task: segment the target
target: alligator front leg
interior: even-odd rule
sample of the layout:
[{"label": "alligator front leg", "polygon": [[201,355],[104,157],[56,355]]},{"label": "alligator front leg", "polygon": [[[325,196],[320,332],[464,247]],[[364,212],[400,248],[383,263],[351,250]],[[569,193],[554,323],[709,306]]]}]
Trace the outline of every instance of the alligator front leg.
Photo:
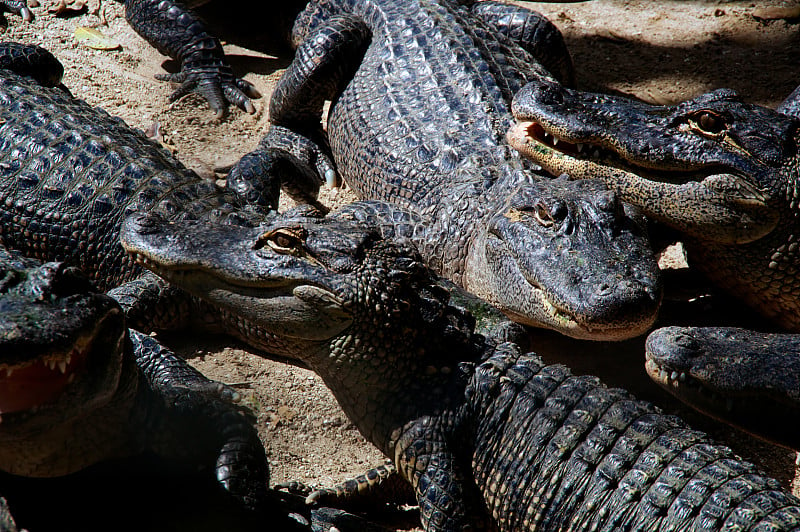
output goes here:
[{"label": "alligator front leg", "polygon": [[[252,416],[247,410],[236,404],[239,394],[228,386],[208,379],[177,356],[146,335],[130,330],[136,363],[149,386],[152,412],[162,412],[162,417],[152,420],[152,430],[144,435],[150,447],[163,455],[195,462],[199,459],[206,462],[225,492],[233,498],[237,506],[257,517],[272,509],[267,507],[270,502],[267,490],[269,473],[266,455],[255,428]],[[286,516],[286,527],[294,527],[298,522]]]},{"label": "alligator front leg", "polygon": [[[425,532],[452,532],[468,530],[494,530],[493,526],[488,522],[488,513],[468,470],[469,462],[464,463],[452,452],[450,443],[455,417],[448,415],[438,417],[422,417],[408,426],[393,446],[398,473],[413,486],[419,507],[422,524]],[[457,445],[463,446],[465,442],[459,441]]]},{"label": "alligator front leg", "polygon": [[307,138],[281,126],[272,126],[258,148],[242,157],[231,170],[226,179],[226,188],[242,199],[245,203],[269,210],[277,210],[280,191],[281,187],[291,198],[300,203],[307,203],[315,206],[322,212],[328,212],[316,199],[323,178],[330,187],[336,184],[336,174],[333,163],[327,154],[327,144],[320,138],[323,147]]},{"label": "alligator front leg", "polygon": [[301,201],[314,200],[320,185],[323,181],[330,185],[336,184],[336,173],[321,121],[325,100],[334,100],[354,74],[369,43],[370,32],[361,19],[350,15],[332,17],[326,24],[314,30],[299,46],[294,59],[281,78],[271,97],[269,113],[271,128],[256,150],[246,155],[232,170],[228,177],[228,187],[240,194],[251,195],[256,202],[266,203],[259,199],[262,190],[268,194],[278,185]]},{"label": "alligator front leg", "polygon": [[197,303],[186,292],[169,284],[151,272],[146,271],[138,278],[107,291],[110,296],[117,300],[124,312],[129,327],[146,332],[169,330],[176,330],[197,323]]},{"label": "alligator front leg", "polygon": [[252,84],[235,76],[225,57],[220,41],[208,33],[202,23],[180,3],[173,0],[125,0],[126,18],[134,30],[162,53],[181,63],[181,71],[175,74],[157,75],[157,79],[181,84],[170,96],[170,101],[174,101],[191,92],[195,92],[205,98],[220,120],[227,115],[227,109],[229,102],[249,113],[256,111],[249,99],[261,96]]},{"label": "alligator front leg", "polygon": [[33,20],[33,15],[27,4],[26,0],[0,0],[0,12],[10,12],[20,16],[25,22],[29,22]]}]

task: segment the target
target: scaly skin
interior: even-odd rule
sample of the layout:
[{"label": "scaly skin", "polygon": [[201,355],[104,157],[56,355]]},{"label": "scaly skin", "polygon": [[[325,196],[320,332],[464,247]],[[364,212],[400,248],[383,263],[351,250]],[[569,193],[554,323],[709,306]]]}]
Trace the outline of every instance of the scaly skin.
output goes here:
[{"label": "scaly skin", "polygon": [[[469,9],[450,1],[331,0],[311,3],[295,22],[294,39],[299,45],[295,58],[277,85],[270,104],[271,127],[261,148],[244,159],[252,166],[254,160],[276,167],[282,153],[291,154],[292,162],[273,172],[264,188],[271,190],[275,180],[292,183],[301,199],[314,198],[320,181],[335,182],[337,170],[361,198],[374,200],[357,215],[367,223],[380,225],[386,234],[411,238],[431,268],[525,324],[549,328],[580,339],[618,340],[642,334],[652,324],[662,295],[657,267],[636,216],[600,183],[583,186],[552,182],[533,172],[504,141],[505,130],[511,124],[510,103],[512,93],[533,77],[551,77],[532,52],[561,79],[570,78],[570,63],[559,31],[538,14],[523,8],[492,2],[476,2]],[[236,167],[229,178],[241,195],[249,195],[247,171]],[[321,129],[323,101],[332,100],[326,134]]]},{"label": "scaly skin", "polygon": [[649,335],[646,345],[646,369],[652,379],[683,402],[710,416],[766,439],[800,451],[800,428],[794,420],[800,419],[800,335],[760,333],[737,328],[691,327],[667,327],[656,330]]},{"label": "scaly skin", "polygon": [[92,465],[149,451],[192,469],[205,468],[218,480],[221,491],[234,499],[238,508],[256,516],[268,509],[266,486],[268,474],[266,457],[250,414],[232,401],[238,394],[223,384],[209,380],[151,338],[126,328],[121,308],[110,296],[97,292],[77,269],[58,263],[43,263],[0,249],[0,471],[23,477],[50,478],[71,474]]},{"label": "scaly skin", "polygon": [[44,261],[63,261],[80,268],[104,291],[110,290],[123,305],[130,325],[138,329],[172,328],[193,312],[193,303],[132,262],[118,243],[119,227],[125,216],[133,212],[150,210],[174,217],[225,219],[232,223],[257,224],[264,216],[263,211],[245,206],[245,200],[197,176],[140,131],[56,87],[44,87],[33,79],[15,72],[31,73],[54,84],[59,80],[49,73],[61,64],[42,48],[5,43],[0,48],[0,91],[0,245]]},{"label": "scaly skin", "polygon": [[[325,490],[312,494],[311,500],[319,502],[396,485],[398,475],[414,489],[424,527],[427,531],[596,529],[601,530],[754,529],[793,530],[800,526],[800,501],[708,437],[619,389],[608,389],[594,377],[574,376],[562,365],[545,366],[534,354],[521,354],[514,343],[497,344],[473,333],[471,316],[447,304],[447,296],[411,248],[374,237],[357,239],[348,231],[322,239],[314,220],[297,218],[259,230],[197,222],[168,222],[156,216],[142,214],[126,220],[121,241],[143,264],[198,296],[226,307],[231,315],[238,316],[248,342],[260,350],[299,357],[320,374],[344,410],[365,437],[392,459],[394,465],[363,477],[355,489]],[[291,327],[284,327],[282,319],[292,320]]]},{"label": "scaly skin", "polygon": [[797,105],[797,95],[787,100],[778,112],[743,102],[733,91],[721,89],[673,106],[655,106],[622,97],[579,92],[545,80],[529,84],[515,96],[512,110],[519,123],[507,135],[512,145],[556,176],[566,172],[574,178],[600,177],[624,199],[642,208],[644,212],[683,233],[691,264],[705,273],[712,281],[783,327],[800,331],[800,256],[797,239],[800,234],[800,184],[798,180],[798,118],[790,114]]}]

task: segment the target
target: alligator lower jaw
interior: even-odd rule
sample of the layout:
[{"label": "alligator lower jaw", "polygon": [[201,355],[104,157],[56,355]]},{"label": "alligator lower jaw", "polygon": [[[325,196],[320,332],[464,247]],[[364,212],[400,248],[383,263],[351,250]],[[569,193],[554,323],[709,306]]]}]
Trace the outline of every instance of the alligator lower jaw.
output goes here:
[{"label": "alligator lower jaw", "polygon": [[608,181],[626,178],[655,181],[677,185],[693,181],[700,182],[706,177],[699,168],[695,173],[691,170],[661,169],[651,166],[644,166],[628,160],[616,151],[590,142],[581,142],[575,143],[561,139],[548,132],[537,122],[518,122],[508,130],[507,139],[510,145],[525,157],[533,161],[553,175],[567,174],[576,179],[599,178]]},{"label": "alligator lower jaw", "polygon": [[595,176],[598,169],[611,166],[605,162],[620,158],[615,152],[589,143],[574,143],[560,139],[547,131],[537,122],[520,121],[510,128],[507,134],[507,140],[509,144],[527,158],[532,160],[554,175],[566,173],[575,178],[586,178]]},{"label": "alligator lower jaw", "polygon": [[271,351],[279,343],[283,348],[286,341],[306,342],[327,341],[339,335],[353,323],[352,313],[345,308],[345,303],[333,292],[324,287],[300,280],[292,281],[259,279],[251,283],[222,277],[215,271],[192,267],[163,267],[157,262],[140,253],[130,252],[135,262],[147,268],[171,283],[204,301],[220,308],[224,314],[226,326],[232,326],[245,342],[265,351]]},{"label": "alligator lower jaw", "polygon": [[539,321],[531,321],[529,317],[520,315],[509,309],[500,309],[515,321],[534,327],[551,329],[574,339],[594,341],[621,341],[640,336],[649,330],[656,316],[649,320],[644,320],[640,324],[619,326],[608,325],[608,326],[582,324],[554,307],[542,294],[542,307],[553,309],[548,313],[548,317],[540,317]]}]

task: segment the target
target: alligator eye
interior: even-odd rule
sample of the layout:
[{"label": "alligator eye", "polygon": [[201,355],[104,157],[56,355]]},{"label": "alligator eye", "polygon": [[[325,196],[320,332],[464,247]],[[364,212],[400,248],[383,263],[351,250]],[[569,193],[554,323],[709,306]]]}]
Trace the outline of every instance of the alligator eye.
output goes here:
[{"label": "alligator eye", "polygon": [[549,227],[562,220],[565,214],[565,206],[559,202],[557,202],[550,208],[542,203],[537,203],[534,207],[533,211],[534,217],[542,226]]},{"label": "alligator eye", "polygon": [[253,249],[261,249],[266,245],[276,251],[284,253],[298,254],[304,251],[304,243],[307,235],[304,229],[300,228],[280,228],[267,232],[259,237],[253,247]]},{"label": "alligator eye", "polygon": [[718,135],[726,129],[726,125],[724,119],[720,116],[714,113],[707,111],[700,111],[690,116],[689,119],[690,126],[702,133],[714,136]]}]

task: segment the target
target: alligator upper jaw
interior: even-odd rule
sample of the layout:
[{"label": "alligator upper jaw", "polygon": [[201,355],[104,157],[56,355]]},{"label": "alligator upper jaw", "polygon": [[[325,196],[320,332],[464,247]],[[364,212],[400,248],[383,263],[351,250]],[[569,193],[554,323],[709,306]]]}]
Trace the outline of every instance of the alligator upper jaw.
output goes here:
[{"label": "alligator upper jaw", "polygon": [[705,174],[700,170],[673,171],[641,166],[626,160],[620,153],[608,147],[589,142],[573,142],[561,139],[539,122],[519,121],[508,131],[507,138],[510,145],[554,175],[566,174],[574,178],[600,178],[619,193],[623,199],[643,209],[645,214],[698,239],[726,244],[742,244],[760,239],[775,229],[779,220],[777,210],[767,205],[768,197],[746,178],[732,173]]},{"label": "alligator upper jaw", "polygon": [[238,279],[210,269],[191,264],[163,266],[153,257],[128,249],[135,261],[172,283],[203,300],[227,309],[253,334],[248,336],[247,341],[258,340],[260,348],[269,349],[270,339],[293,339],[305,341],[326,341],[339,335],[353,323],[353,316],[339,296],[325,287],[311,282],[289,279]]}]

